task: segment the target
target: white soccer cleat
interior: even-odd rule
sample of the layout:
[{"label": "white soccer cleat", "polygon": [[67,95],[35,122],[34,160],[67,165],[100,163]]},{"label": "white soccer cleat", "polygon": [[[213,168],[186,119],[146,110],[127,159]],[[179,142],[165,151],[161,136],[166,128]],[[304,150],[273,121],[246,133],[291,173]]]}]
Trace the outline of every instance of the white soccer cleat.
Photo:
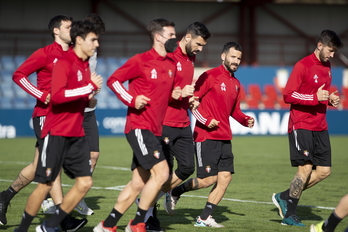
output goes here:
[{"label": "white soccer cleat", "polygon": [[88,207],[83,198],[74,209],[74,211],[75,211],[81,214],[82,215],[93,215],[94,213],[94,211]]},{"label": "white soccer cleat", "polygon": [[206,220],[202,220],[199,215],[196,219],[197,219],[195,225],[193,226],[200,227],[209,227],[220,228],[224,227],[223,225],[216,223],[215,219],[214,219],[210,214]]},{"label": "white soccer cleat", "polygon": [[104,227],[104,221],[101,221],[97,226],[93,228],[93,232],[116,232],[117,230],[117,226],[112,227],[114,228]]},{"label": "white soccer cleat", "polygon": [[41,210],[43,214],[54,214],[56,209],[55,205],[52,199],[53,198],[48,198],[48,199],[43,201],[41,205]]},{"label": "white soccer cleat", "polygon": [[170,191],[165,194],[164,203],[164,208],[166,212],[170,215],[173,215],[174,213],[176,204],[180,197],[178,197],[172,196],[172,192]]}]

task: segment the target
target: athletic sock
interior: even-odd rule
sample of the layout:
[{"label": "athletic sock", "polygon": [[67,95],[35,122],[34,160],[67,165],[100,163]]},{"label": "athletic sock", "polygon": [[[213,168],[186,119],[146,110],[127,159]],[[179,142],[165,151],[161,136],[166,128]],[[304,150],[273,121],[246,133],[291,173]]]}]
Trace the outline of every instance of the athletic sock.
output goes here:
[{"label": "athletic sock", "polygon": [[115,209],[113,208],[111,212],[104,222],[104,227],[108,227],[113,228],[117,224],[119,220],[123,215],[124,214],[122,214]]},{"label": "athletic sock", "polygon": [[47,227],[54,228],[59,227],[60,224],[69,214],[62,210],[59,205],[59,207],[55,209],[57,210],[56,211],[55,214],[54,214],[46,221],[46,225]]},{"label": "athletic sock", "polygon": [[287,200],[287,211],[285,216],[286,218],[292,215],[296,215],[296,209],[299,201],[300,200],[295,198],[289,197]]},{"label": "athletic sock", "polygon": [[329,218],[325,221],[322,227],[323,231],[328,232],[333,232],[338,224],[339,224],[342,219],[343,218],[339,218],[335,213],[336,212],[332,212],[332,213]]},{"label": "athletic sock", "polygon": [[283,200],[287,200],[289,198],[289,194],[290,190],[288,189],[286,190],[285,191],[280,193],[280,198]]},{"label": "athletic sock", "polygon": [[17,227],[17,231],[28,231],[29,227],[35,216],[33,216],[29,215],[25,210],[22,217],[22,220],[18,228]]},{"label": "athletic sock", "polygon": [[166,194],[162,191],[160,191],[156,201],[157,201],[164,195]]},{"label": "athletic sock", "polygon": [[134,225],[139,224],[137,223],[142,223],[146,222],[144,221],[147,210],[140,209],[139,207],[138,207],[135,218],[134,219],[131,224]]},{"label": "athletic sock", "polygon": [[200,217],[202,220],[206,220],[210,214],[211,216],[212,214],[215,209],[217,205],[213,204],[209,202],[207,202],[206,205],[201,214]]},{"label": "athletic sock", "polygon": [[[188,184],[185,184],[186,182],[174,188],[171,193],[173,197],[174,196],[179,197],[184,193],[188,191],[185,186]],[[192,182],[192,179],[189,179],[191,180],[187,180],[190,181]]]},{"label": "athletic sock", "polygon": [[149,207],[149,208],[146,213],[144,220],[144,222],[148,222],[147,221],[151,216],[153,216],[153,213],[154,207]]},{"label": "athletic sock", "polygon": [[4,192],[4,201],[8,203],[12,200],[11,199],[19,192],[16,192],[11,186],[6,190]]}]

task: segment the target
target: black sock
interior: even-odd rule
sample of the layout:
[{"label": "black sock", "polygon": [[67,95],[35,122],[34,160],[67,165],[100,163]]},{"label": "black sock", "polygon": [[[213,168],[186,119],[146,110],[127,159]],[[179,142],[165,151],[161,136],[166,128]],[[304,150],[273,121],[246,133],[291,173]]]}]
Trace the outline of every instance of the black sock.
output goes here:
[{"label": "black sock", "polygon": [[122,214],[115,209],[113,208],[111,212],[104,222],[104,227],[108,227],[112,228],[116,225],[119,220],[123,215],[124,214]]},{"label": "black sock", "polygon": [[335,213],[336,212],[332,212],[332,213],[329,218],[325,221],[322,227],[323,231],[328,232],[333,232],[338,224],[339,224],[342,219],[343,218],[339,218]]},{"label": "black sock", "polygon": [[138,207],[135,218],[134,219],[131,224],[134,225],[135,225],[139,223],[143,223],[145,219],[145,217],[147,210],[140,209],[139,207]]},{"label": "black sock", "polygon": [[59,226],[60,224],[69,214],[62,210],[59,205],[59,207],[56,210],[55,214],[52,215],[46,222],[46,226],[52,228],[60,227]]},{"label": "black sock", "polygon": [[22,217],[22,220],[18,228],[17,227],[17,231],[28,231],[28,229],[31,223],[35,216],[33,216],[29,215],[25,210],[24,213]]},{"label": "black sock", "polygon": [[216,207],[218,205],[213,204],[209,202],[207,202],[206,205],[201,214],[200,217],[202,220],[206,220],[210,214],[211,216],[212,214],[212,213]]},{"label": "black sock", "polygon": [[285,216],[286,218],[292,215],[296,215],[296,209],[299,201],[300,200],[295,198],[289,197],[287,201],[287,211]]},{"label": "black sock", "polygon": [[3,194],[4,198],[4,201],[7,203],[9,203],[11,200],[18,192],[16,192],[11,186],[5,191],[4,192],[4,196]]},{"label": "black sock", "polygon": [[283,200],[287,200],[289,198],[289,194],[290,190],[288,189],[285,191],[280,193],[280,198]]}]

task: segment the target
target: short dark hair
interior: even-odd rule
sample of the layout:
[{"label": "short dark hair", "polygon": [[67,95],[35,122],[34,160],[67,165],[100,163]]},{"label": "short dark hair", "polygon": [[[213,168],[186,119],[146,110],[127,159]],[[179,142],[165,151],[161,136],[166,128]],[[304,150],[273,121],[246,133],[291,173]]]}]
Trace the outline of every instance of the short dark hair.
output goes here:
[{"label": "short dark hair", "polygon": [[100,32],[97,26],[93,23],[88,20],[78,20],[80,21],[75,21],[72,23],[72,27],[70,33],[72,43],[75,45],[76,41],[76,38],[79,36],[85,39],[88,34],[92,32],[96,34],[97,35],[99,35]]},{"label": "short dark hair", "polygon": [[343,43],[341,41],[339,37],[334,31],[330,30],[323,30],[317,39],[317,43],[321,42],[324,46],[329,46],[334,48],[337,50],[343,47]]},{"label": "short dark hair", "polygon": [[205,40],[209,39],[211,35],[211,34],[205,25],[199,22],[194,22],[188,26],[186,30],[186,34],[188,34],[192,35],[193,38],[200,36]]},{"label": "short dark hair", "polygon": [[62,26],[62,21],[73,21],[73,18],[69,16],[62,15],[58,15],[54,17],[49,21],[48,28],[51,33],[51,34],[54,38],[54,31],[53,33],[54,28],[60,28],[61,24]]},{"label": "short dark hair", "polygon": [[100,34],[105,32],[105,24],[99,15],[94,13],[92,13],[88,14],[85,18],[85,20],[88,20],[97,25],[97,26],[100,30]]},{"label": "short dark hair", "polygon": [[163,28],[164,27],[175,27],[175,23],[171,21],[162,18],[158,18],[156,19],[152,20],[147,27],[147,32],[148,30],[151,39],[153,42],[154,34],[162,32]]},{"label": "short dark hair", "polygon": [[239,43],[233,42],[227,42],[224,46],[222,52],[223,53],[228,53],[231,47],[232,48],[233,48],[238,51],[242,52],[242,48],[241,45],[237,44]]}]

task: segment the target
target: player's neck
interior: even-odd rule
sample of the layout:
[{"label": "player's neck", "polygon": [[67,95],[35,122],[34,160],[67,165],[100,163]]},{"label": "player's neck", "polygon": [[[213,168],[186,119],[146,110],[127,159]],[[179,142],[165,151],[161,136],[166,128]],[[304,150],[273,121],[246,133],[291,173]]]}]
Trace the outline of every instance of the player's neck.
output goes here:
[{"label": "player's neck", "polygon": [[165,57],[167,54],[166,49],[165,51],[164,45],[159,43],[155,42],[153,45],[154,50],[161,56]]},{"label": "player's neck", "polygon": [[185,47],[186,43],[185,42],[185,37],[183,37],[179,43],[179,47],[180,47],[182,52],[187,55],[187,53]]}]

